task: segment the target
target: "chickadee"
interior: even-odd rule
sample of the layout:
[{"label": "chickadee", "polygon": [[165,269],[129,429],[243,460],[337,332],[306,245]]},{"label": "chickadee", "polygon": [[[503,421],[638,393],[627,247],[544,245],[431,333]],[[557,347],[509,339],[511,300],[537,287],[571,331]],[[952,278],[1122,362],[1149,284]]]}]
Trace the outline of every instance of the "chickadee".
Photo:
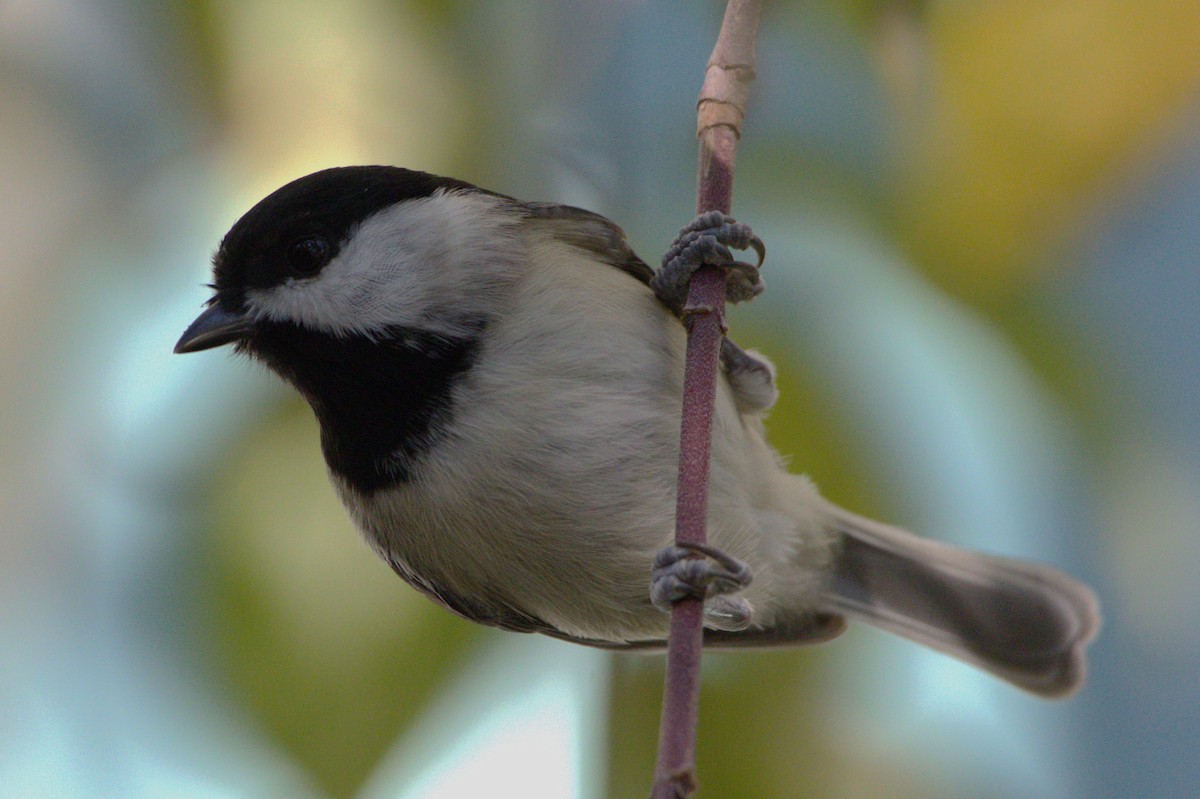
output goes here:
[{"label": "chickadee", "polygon": [[[679,314],[689,272],[700,264],[729,261],[728,247],[763,249],[747,228],[722,217],[704,217],[685,230],[658,277],[627,245],[622,229],[599,215],[564,205],[523,202],[456,180],[391,166],[330,168],[289,183],[255,205],[226,234],[214,258],[214,295],[174,348],[182,354],[232,343],[291,383],[313,407],[332,484],[366,541],[405,580],[450,610],[482,624],[617,649],[657,649],[666,637],[670,602],[704,590],[707,645],[749,647],[810,643],[836,636],[852,616],[976,665],[1030,692],[1063,696],[1079,687],[1085,672],[1084,648],[1099,626],[1098,604],[1089,588],[1050,568],[956,549],[850,513],[821,498],[808,479],[788,473],[764,438],[762,418],[776,397],[772,366],[760,355],[724,344],[714,415],[707,548],[700,553],[672,547],[685,337]],[[730,273],[735,295],[751,296],[760,288],[755,267],[740,262]]]}]

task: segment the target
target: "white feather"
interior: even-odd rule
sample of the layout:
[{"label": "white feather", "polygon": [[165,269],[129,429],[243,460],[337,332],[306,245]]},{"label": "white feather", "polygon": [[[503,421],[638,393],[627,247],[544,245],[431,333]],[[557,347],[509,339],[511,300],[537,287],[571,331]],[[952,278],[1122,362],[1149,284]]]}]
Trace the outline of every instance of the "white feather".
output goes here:
[{"label": "white feather", "polygon": [[[418,481],[365,498],[334,477],[343,498],[371,545],[457,595],[488,597],[524,610],[571,635],[608,640],[632,640],[664,636],[668,618],[648,603],[650,566],[655,553],[670,542],[673,531],[684,340],[683,328],[642,283],[551,237],[530,233],[512,303],[490,327],[476,366],[456,391],[454,432],[425,457]],[[754,565],[756,578],[744,594],[756,608],[754,624],[769,625],[776,608],[794,608],[799,602],[814,609],[834,541],[826,523],[798,530],[797,515],[811,517],[801,497],[812,489],[780,470],[755,418],[739,416],[730,389],[723,381],[718,397],[709,521],[711,543]]]},{"label": "white feather", "polygon": [[518,270],[511,262],[513,226],[517,216],[503,208],[506,200],[478,192],[439,190],[431,196],[398,203],[367,218],[354,229],[336,257],[313,278],[291,279],[279,286],[247,292],[247,304],[255,317],[290,322],[339,336],[359,335],[375,338],[393,326],[415,327],[430,333],[457,336],[471,333],[474,324],[494,310],[497,294],[512,282]]}]

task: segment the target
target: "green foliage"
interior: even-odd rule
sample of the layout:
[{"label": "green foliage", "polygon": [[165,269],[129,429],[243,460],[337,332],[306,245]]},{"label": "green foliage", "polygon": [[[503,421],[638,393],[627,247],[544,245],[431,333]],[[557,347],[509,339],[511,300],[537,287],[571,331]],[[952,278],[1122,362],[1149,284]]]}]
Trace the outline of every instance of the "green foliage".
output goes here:
[{"label": "green foliage", "polygon": [[217,616],[215,650],[232,691],[268,733],[297,759],[332,796],[351,796],[401,732],[471,652],[479,629],[438,607],[399,580],[360,540],[329,486],[318,447],[316,425],[307,406],[290,402],[255,427],[230,458],[214,491],[218,513],[211,535],[212,594]]}]

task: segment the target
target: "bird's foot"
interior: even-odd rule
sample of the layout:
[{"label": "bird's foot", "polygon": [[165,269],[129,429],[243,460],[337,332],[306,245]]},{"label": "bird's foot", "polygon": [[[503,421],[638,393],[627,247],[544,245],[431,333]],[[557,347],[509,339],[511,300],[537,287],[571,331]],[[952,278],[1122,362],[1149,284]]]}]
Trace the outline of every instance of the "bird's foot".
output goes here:
[{"label": "bird's foot", "polygon": [[[751,299],[761,293],[764,287],[759,271],[765,257],[765,246],[749,227],[718,211],[711,211],[700,215],[681,231],[678,237],[663,256],[662,265],[651,281],[651,286],[659,300],[678,315],[682,314],[692,276],[700,267],[709,266],[723,268],[726,276],[726,300],[735,303]],[[756,265],[735,260],[730,249],[753,249],[758,256]]]},{"label": "bird's foot", "polygon": [[669,612],[675,603],[686,598],[696,598],[704,601],[705,625],[710,628],[731,631],[743,630],[750,625],[754,609],[744,597],[728,596],[743,589],[751,583],[752,575],[748,565],[716,548],[699,544],[676,544],[660,550],[654,560],[650,592],[652,604],[664,612]]}]

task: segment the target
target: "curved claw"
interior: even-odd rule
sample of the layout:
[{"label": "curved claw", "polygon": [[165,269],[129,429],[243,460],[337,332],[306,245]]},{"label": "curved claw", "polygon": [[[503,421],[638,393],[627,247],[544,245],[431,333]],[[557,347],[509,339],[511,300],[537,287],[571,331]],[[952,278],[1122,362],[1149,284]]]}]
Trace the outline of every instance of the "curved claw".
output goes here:
[{"label": "curved claw", "polygon": [[[703,599],[738,592],[751,583],[752,575],[748,565],[717,548],[704,544],[681,543],[659,550],[654,560],[651,584],[651,600],[656,607],[668,612],[674,603],[688,597]],[[747,615],[751,612],[747,603],[744,609],[739,607],[734,616]],[[728,614],[732,609],[728,602],[720,606],[720,612]]]},{"label": "curved claw", "polygon": [[[718,211],[712,211],[700,215],[680,231],[679,235],[663,256],[662,266],[651,281],[651,287],[662,302],[678,314],[682,312],[686,299],[691,278],[697,269],[704,266],[720,267],[725,271],[727,280],[727,300],[735,303],[751,299],[764,289],[759,270],[765,259],[765,246],[749,227]],[[757,264],[734,260],[730,249],[753,249],[757,256]]]},{"label": "curved claw", "polygon": [[758,261],[754,268],[761,268],[761,267],[765,260],[765,245],[759,237],[753,234],[748,244],[749,248],[754,250],[758,257]]}]

